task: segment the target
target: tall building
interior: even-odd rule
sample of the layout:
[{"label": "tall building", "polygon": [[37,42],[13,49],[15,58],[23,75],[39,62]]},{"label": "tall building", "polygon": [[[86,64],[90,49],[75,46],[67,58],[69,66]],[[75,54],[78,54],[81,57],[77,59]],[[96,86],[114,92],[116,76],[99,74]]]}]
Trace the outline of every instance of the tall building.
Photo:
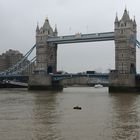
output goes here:
[{"label": "tall building", "polygon": [[7,51],[6,51],[5,55],[7,60],[8,60],[8,67],[12,66],[18,62],[19,60],[23,58],[23,54],[16,50],[9,49],[11,50]]},{"label": "tall building", "polygon": [[129,15],[127,10],[125,9],[124,13],[121,19],[119,21],[117,16],[116,15],[115,24],[115,57],[115,64],[116,68],[115,69],[121,73],[134,74],[136,73],[136,49],[134,40],[136,39],[136,23],[134,18],[134,20],[130,19]]},{"label": "tall building", "polygon": [[6,58],[4,54],[3,54],[1,55],[0,56],[0,71],[4,71],[4,70],[8,69],[8,64],[7,66],[8,63]]},{"label": "tall building", "polygon": [[135,79],[136,73],[136,43],[137,27],[135,19],[134,20],[130,19],[128,11],[125,8],[123,15],[120,21],[116,15],[115,24],[115,47],[115,70],[112,70],[110,73],[110,79],[109,77],[110,83],[109,90],[110,92],[113,91],[129,90],[130,88],[130,86],[133,90],[136,85]]},{"label": "tall building", "polygon": [[0,56],[0,71],[3,71],[9,68],[15,64],[21,59],[23,58],[23,54],[16,50],[9,49],[9,50],[4,53],[1,55]]},{"label": "tall building", "polygon": [[49,23],[49,21],[46,17],[46,19],[43,26],[40,29],[38,25],[37,24],[36,33],[36,42],[37,46],[36,51],[36,72],[54,73],[56,72],[57,64],[57,48],[56,44],[48,44],[46,41],[47,38],[53,36],[57,36],[57,31],[56,26],[54,30],[52,28]]}]

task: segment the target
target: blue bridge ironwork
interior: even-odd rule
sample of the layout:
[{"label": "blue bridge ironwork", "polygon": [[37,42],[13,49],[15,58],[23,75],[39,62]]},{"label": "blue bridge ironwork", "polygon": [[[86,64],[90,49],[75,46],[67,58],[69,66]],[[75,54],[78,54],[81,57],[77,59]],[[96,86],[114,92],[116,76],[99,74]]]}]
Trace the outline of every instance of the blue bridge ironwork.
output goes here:
[{"label": "blue bridge ironwork", "polygon": [[92,77],[104,79],[108,79],[109,77],[110,76],[106,73],[98,73],[94,74],[53,74],[52,77],[53,81],[57,81],[65,79],[68,79],[78,77],[87,77],[91,78]]}]

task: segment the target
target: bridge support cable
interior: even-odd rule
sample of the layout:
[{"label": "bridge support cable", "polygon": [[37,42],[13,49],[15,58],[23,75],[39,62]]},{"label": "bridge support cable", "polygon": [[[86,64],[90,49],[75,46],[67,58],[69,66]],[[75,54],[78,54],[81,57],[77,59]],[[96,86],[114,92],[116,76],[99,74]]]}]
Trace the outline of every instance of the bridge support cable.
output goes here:
[{"label": "bridge support cable", "polygon": [[136,41],[136,45],[139,49],[140,47],[140,43],[137,39]]},{"label": "bridge support cable", "polygon": [[[17,70],[22,68],[20,67],[24,67],[26,62],[29,60],[27,59],[33,51],[37,46],[36,43],[23,57],[22,59],[18,61],[15,65],[11,66],[9,69],[2,72],[0,72],[0,75],[11,75],[12,74],[17,72],[15,71],[19,71]],[[33,60],[35,58],[34,56]],[[28,65],[30,63],[29,61]]]},{"label": "bridge support cable", "polygon": [[25,65],[19,69],[15,72],[13,73],[17,75],[22,73],[24,70],[29,69],[30,69],[31,66],[32,68],[32,63],[33,65],[36,60],[36,56],[30,60],[30,62],[26,65]]},{"label": "bridge support cable", "polygon": [[[23,57],[23,58],[14,65],[13,68],[18,66],[20,64],[25,60],[28,58],[28,57],[33,51],[36,46],[36,43]],[[12,67],[11,68],[12,70]]]}]

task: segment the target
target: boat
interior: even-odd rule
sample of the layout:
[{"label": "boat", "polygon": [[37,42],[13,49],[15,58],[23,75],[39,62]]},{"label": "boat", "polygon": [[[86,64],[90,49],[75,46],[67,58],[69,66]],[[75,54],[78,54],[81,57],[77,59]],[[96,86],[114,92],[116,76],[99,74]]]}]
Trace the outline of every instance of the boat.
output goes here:
[{"label": "boat", "polygon": [[102,88],[104,86],[100,84],[96,84],[95,83],[94,88]]},{"label": "boat", "polygon": [[28,84],[26,83],[18,82],[7,80],[2,80],[4,81],[0,81],[0,88],[28,88]]},{"label": "boat", "polygon": [[74,109],[81,110],[82,108],[83,107],[76,106],[72,108]]}]

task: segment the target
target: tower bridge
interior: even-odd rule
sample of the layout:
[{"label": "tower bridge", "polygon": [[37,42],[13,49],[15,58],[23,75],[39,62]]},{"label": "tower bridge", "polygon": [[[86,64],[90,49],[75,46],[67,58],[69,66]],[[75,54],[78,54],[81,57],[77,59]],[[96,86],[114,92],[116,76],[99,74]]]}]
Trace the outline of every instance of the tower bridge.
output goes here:
[{"label": "tower bridge", "polygon": [[[137,27],[135,19],[132,20],[129,16],[129,14],[127,10],[125,8],[122,18],[119,19],[117,15],[114,23],[114,32],[97,33],[85,34],[78,33],[74,35],[62,36],[58,36],[57,27],[53,30],[50,24],[48,19],[46,19],[42,27],[37,26],[36,31],[36,43],[33,49],[36,48],[36,64],[34,72],[29,78],[29,89],[63,89],[63,85],[61,84],[61,80],[52,80],[52,76],[48,74],[50,73],[56,73],[57,71],[57,50],[58,44],[76,43],[85,42],[108,41],[113,41],[114,39],[115,45],[115,70],[111,70],[109,76],[109,92],[128,91],[126,92],[135,91],[139,91],[140,93],[140,83],[139,79],[140,79],[137,75],[136,68],[136,46],[140,47],[140,43],[137,39]],[[12,68],[6,71],[10,74]],[[14,72],[17,70],[14,66]],[[28,54],[30,55],[30,52],[32,52],[32,48],[31,50]],[[23,60],[21,60],[19,64],[21,64]]]}]

